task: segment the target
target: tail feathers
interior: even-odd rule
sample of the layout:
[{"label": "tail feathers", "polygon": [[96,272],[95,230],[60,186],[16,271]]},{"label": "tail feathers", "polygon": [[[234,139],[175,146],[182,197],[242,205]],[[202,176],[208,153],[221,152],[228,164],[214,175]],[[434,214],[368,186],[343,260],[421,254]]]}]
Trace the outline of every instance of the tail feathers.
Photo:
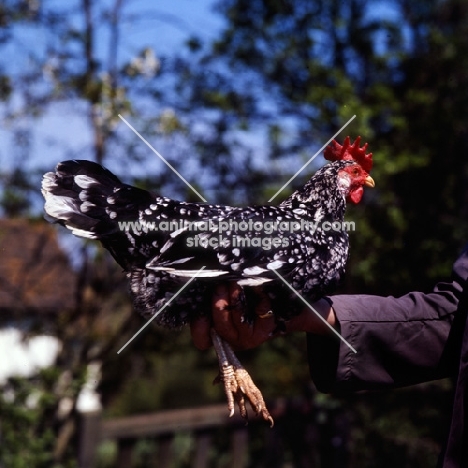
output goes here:
[{"label": "tail feathers", "polygon": [[148,192],[122,183],[115,175],[98,164],[88,161],[75,160],[58,163],[55,172],[46,173],[43,178],[42,185],[42,190],[45,200],[45,210],[48,220],[62,224],[72,231],[76,235],[93,239],[98,239],[114,233],[118,230],[117,220],[138,218],[139,206],[148,204],[153,198]]}]

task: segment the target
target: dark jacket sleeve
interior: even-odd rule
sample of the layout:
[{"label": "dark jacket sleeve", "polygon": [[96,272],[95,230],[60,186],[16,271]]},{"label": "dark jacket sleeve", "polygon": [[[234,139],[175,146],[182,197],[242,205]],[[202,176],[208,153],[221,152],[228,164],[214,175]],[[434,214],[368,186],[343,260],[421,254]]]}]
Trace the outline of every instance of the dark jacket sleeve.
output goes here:
[{"label": "dark jacket sleeve", "polygon": [[399,298],[364,295],[339,295],[329,298],[338,320],[340,334],[355,349],[356,353],[345,343],[332,336],[322,337],[308,334],[308,351],[311,376],[319,390],[325,392],[344,392],[387,388],[408,385],[441,378],[456,374],[458,367],[460,344],[464,326],[466,306],[463,291],[467,290],[468,272],[468,250],[466,249],[455,263],[451,281],[438,283],[431,293],[413,292]]}]

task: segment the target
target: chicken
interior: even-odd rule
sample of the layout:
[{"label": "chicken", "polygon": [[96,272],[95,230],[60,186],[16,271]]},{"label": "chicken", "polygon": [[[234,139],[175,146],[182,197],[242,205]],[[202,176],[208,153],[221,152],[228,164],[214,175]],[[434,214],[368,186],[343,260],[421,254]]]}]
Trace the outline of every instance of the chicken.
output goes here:
[{"label": "chicken", "polygon": [[[272,298],[272,312],[279,326],[300,308],[294,305],[293,293],[279,279],[279,275],[308,300],[315,300],[332,290],[343,277],[348,256],[348,234],[339,227],[344,218],[346,202],[360,203],[364,186],[373,187],[375,183],[369,174],[372,164],[372,154],[366,154],[367,144],[360,148],[360,136],[352,146],[348,136],[343,145],[333,142],[325,151],[325,158],[332,162],[322,168],[302,187],[277,206],[236,207],[175,201],[123,183],[107,169],[90,161],[65,161],[58,164],[55,172],[45,173],[41,189],[45,199],[45,211],[49,220],[66,226],[75,235],[100,241],[128,275],[135,309],[163,326],[177,328],[210,310],[214,286],[221,281],[234,281],[244,288],[246,300],[246,320],[254,320],[251,301],[249,306],[249,291],[259,286]],[[224,385],[231,416],[236,402],[243,417],[247,417],[245,397],[257,413],[272,424],[273,422],[260,392],[229,346],[212,330],[212,339],[220,364],[220,379]]]}]

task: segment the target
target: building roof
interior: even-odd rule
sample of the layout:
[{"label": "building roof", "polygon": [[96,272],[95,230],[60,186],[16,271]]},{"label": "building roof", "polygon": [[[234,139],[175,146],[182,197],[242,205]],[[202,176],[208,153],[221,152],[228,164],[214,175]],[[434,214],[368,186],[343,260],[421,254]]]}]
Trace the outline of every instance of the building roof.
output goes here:
[{"label": "building roof", "polygon": [[57,236],[57,229],[42,220],[35,221],[26,219],[0,219],[0,309],[3,318],[13,315],[26,313],[41,314],[56,314],[61,310],[73,307],[75,295],[75,274],[65,253],[59,246]]}]

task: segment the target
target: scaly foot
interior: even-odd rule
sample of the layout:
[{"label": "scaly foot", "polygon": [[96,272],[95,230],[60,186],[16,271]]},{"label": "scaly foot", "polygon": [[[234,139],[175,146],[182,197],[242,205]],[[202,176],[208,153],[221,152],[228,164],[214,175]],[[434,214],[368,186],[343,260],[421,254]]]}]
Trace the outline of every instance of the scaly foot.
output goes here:
[{"label": "scaly foot", "polygon": [[264,420],[269,422],[271,428],[275,423],[269,412],[264,401],[262,393],[254,383],[247,371],[242,365],[235,355],[230,345],[220,338],[218,334],[212,329],[211,334],[213,344],[218,356],[220,369],[220,375],[215,381],[222,381],[223,383],[228,402],[228,408],[230,412],[230,418],[234,413],[234,403],[237,403],[242,417],[247,420],[248,418],[245,402],[246,397],[257,415],[260,415]]}]

